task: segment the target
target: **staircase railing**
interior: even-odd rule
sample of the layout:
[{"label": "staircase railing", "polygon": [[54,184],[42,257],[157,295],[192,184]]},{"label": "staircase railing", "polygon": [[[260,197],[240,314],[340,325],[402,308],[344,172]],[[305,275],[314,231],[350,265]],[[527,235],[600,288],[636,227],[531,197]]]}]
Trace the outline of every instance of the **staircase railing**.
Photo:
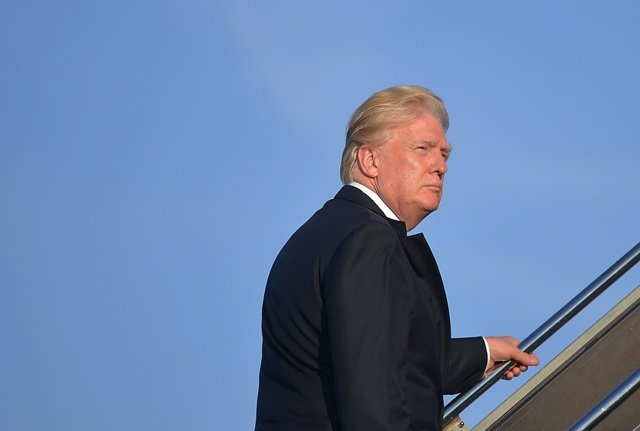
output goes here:
[{"label": "staircase railing", "polygon": [[569,429],[569,431],[587,431],[592,429],[603,420],[628,398],[636,392],[640,386],[640,368],[638,368],[588,412]]},{"label": "staircase railing", "polygon": [[[630,250],[551,317],[523,341],[519,344],[520,349],[528,353],[532,352],[568,322],[630,269],[640,260],[640,242]],[[498,381],[508,369],[515,365],[514,360],[503,364],[489,376],[464,393],[460,394],[445,407],[443,418],[445,424],[454,419],[466,408]]]}]

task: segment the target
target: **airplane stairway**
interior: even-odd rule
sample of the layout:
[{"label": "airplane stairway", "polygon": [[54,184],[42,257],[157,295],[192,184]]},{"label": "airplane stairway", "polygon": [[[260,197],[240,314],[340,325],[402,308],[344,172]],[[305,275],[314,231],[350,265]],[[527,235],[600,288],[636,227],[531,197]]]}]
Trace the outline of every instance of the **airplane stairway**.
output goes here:
[{"label": "airplane stairway", "polygon": [[[638,287],[613,308],[511,396],[477,425],[474,430],[488,431],[537,430],[567,430],[630,375],[640,369],[640,287]],[[633,430],[640,425],[640,391],[635,391],[590,430]]]},{"label": "airplane stairway", "polygon": [[[601,318],[475,427],[473,431],[584,431],[588,430],[611,431],[640,431],[640,330],[640,285]],[[520,348],[526,352],[533,352],[542,344],[636,264],[640,261],[640,242],[553,315],[520,344]],[[501,366],[489,376],[468,391],[459,395],[445,407],[443,419],[446,431],[469,430],[460,417],[460,413],[497,382],[514,363],[509,361]]]}]

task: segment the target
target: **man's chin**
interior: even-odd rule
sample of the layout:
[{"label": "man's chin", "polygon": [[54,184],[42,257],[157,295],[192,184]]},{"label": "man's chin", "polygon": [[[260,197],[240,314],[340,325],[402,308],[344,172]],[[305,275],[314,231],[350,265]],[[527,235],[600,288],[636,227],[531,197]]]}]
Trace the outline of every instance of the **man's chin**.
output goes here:
[{"label": "man's chin", "polygon": [[434,212],[438,209],[438,208],[437,204],[436,206],[424,206],[421,211],[421,215],[419,217],[415,226],[408,230],[411,230],[416,227],[429,215]]},{"label": "man's chin", "polygon": [[440,202],[439,201],[437,202],[433,202],[425,203],[422,207],[423,210],[427,215],[436,211],[439,207]]}]

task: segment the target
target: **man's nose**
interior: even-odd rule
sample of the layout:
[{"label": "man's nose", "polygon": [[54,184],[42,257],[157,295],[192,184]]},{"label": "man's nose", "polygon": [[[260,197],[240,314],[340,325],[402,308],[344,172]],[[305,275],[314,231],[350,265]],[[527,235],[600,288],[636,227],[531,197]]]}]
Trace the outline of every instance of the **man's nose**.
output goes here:
[{"label": "man's nose", "polygon": [[448,171],[447,162],[446,158],[443,156],[439,156],[435,162],[434,169],[435,172],[440,176],[442,176]]}]

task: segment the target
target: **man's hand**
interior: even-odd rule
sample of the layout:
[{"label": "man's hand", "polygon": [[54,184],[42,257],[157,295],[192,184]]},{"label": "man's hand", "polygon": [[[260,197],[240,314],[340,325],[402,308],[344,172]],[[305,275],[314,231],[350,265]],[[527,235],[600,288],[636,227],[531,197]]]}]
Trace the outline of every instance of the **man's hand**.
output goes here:
[{"label": "man's hand", "polygon": [[528,354],[517,348],[520,343],[516,338],[508,336],[502,336],[500,337],[485,337],[490,351],[490,355],[488,367],[485,375],[487,375],[496,369],[504,363],[514,359],[517,363],[504,374],[503,379],[509,380],[520,375],[523,372],[527,371],[529,366],[537,366],[540,362],[538,357],[534,353]]}]

